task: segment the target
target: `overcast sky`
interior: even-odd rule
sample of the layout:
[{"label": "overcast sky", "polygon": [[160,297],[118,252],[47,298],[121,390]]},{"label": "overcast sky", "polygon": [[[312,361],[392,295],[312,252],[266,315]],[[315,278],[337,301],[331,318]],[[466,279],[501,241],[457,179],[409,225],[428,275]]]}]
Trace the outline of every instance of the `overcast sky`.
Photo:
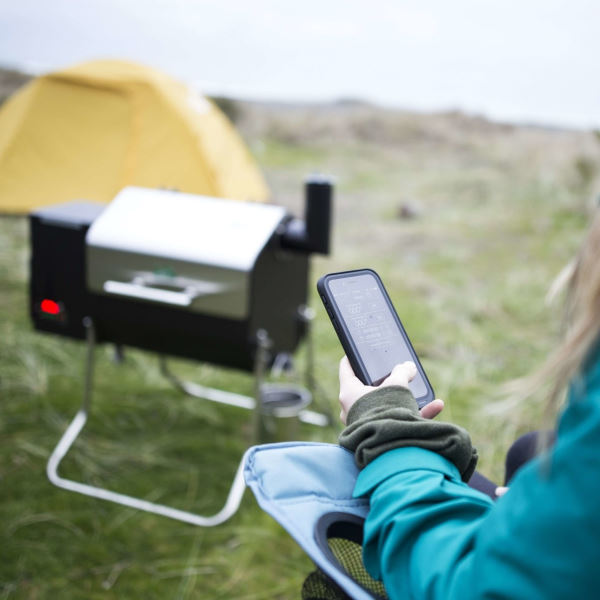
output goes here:
[{"label": "overcast sky", "polygon": [[534,121],[542,123],[600,127],[600,81],[597,62],[600,55],[600,3],[589,0],[454,0],[360,0],[17,0],[0,0],[0,64],[42,71],[93,58],[108,57],[128,58],[157,66],[210,92],[257,98],[291,100],[318,100],[345,97],[362,98],[394,106],[423,110],[456,108],[504,120]]}]

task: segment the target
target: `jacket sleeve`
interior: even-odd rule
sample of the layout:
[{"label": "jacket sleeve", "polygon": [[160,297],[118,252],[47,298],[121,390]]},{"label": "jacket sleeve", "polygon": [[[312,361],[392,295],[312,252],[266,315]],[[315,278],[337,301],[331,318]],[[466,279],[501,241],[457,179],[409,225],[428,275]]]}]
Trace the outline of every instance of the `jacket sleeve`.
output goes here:
[{"label": "jacket sleeve", "polygon": [[458,469],[449,461],[436,453],[419,448],[398,448],[380,456],[360,472],[355,490],[355,496],[370,495],[370,509],[365,525],[363,547],[363,557],[366,568],[375,579],[382,580],[391,599],[424,598],[471,598],[463,593],[464,582],[469,578],[477,530],[492,507],[492,500],[462,482]]},{"label": "jacket sleeve", "polygon": [[422,448],[412,447],[397,448],[378,456],[359,473],[354,495],[370,497],[370,511],[365,524],[363,547],[364,563],[371,575],[383,580],[390,599],[526,599],[589,597],[589,591],[600,587],[600,573],[597,565],[600,516],[597,506],[600,491],[597,476],[600,471],[600,400],[597,396],[594,401],[571,405],[563,417],[556,444],[551,454],[532,461],[517,473],[508,492],[495,503],[462,482],[458,468],[443,456]]},{"label": "jacket sleeve", "polygon": [[390,450],[401,447],[418,447],[432,451],[445,457],[458,467],[463,481],[468,481],[475,469],[477,461],[477,450],[472,446],[469,434],[463,429],[453,424],[421,417],[414,397],[409,389],[399,386],[389,386],[376,389],[357,400],[348,412],[347,426],[339,437],[339,444],[354,453],[357,466],[361,469],[379,456]]}]

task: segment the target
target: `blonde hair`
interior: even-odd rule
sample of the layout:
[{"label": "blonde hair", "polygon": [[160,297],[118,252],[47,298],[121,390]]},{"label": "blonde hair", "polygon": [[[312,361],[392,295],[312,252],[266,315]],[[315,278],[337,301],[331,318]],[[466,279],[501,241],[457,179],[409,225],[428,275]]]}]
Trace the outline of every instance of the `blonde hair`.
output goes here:
[{"label": "blonde hair", "polygon": [[[541,388],[549,386],[549,394],[545,421],[554,420],[568,383],[576,380],[581,374],[586,358],[600,334],[600,214],[596,214],[576,257],[563,271],[556,280],[567,289],[565,304],[562,341],[540,369],[523,379],[505,386],[505,392],[511,396],[510,405],[529,397]],[[554,285],[551,289],[551,294],[556,295],[559,285]]]}]

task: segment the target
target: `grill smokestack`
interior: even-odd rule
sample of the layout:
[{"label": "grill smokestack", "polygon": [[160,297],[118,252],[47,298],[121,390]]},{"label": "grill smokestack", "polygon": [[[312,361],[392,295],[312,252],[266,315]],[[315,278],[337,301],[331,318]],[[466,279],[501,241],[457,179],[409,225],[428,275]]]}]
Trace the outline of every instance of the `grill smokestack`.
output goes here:
[{"label": "grill smokestack", "polygon": [[325,176],[315,175],[307,178],[305,182],[305,209],[304,220],[296,219],[289,220],[282,238],[282,245],[287,248],[328,255],[330,251],[331,225],[332,217],[333,185],[331,179]]}]

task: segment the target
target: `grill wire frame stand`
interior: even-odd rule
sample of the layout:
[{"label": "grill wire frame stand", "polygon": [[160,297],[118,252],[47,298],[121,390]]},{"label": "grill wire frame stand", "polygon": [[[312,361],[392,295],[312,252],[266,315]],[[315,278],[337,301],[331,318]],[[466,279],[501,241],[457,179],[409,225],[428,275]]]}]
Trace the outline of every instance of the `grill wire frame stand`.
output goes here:
[{"label": "grill wire frame stand", "polygon": [[[266,369],[267,357],[271,344],[268,334],[263,328],[257,331],[257,355],[254,368],[255,386],[255,396],[253,397],[200,385],[196,383],[180,379],[170,370],[165,355],[159,355],[159,363],[161,374],[178,389],[187,395],[198,398],[251,410],[257,410],[257,419],[260,424],[262,412],[256,409],[261,403],[256,401],[261,398],[264,390],[269,384],[263,384]],[[314,399],[316,388],[316,380],[314,376],[314,350],[311,324],[315,316],[314,310],[306,305],[298,307],[297,317],[306,327],[306,364],[305,379],[312,398]],[[325,427],[333,422],[333,417],[327,406],[322,406],[323,413],[305,409],[294,414],[301,422],[321,427]],[[286,417],[291,416],[283,409],[280,416]],[[255,442],[260,443],[262,438],[257,434]],[[279,414],[276,409],[274,416]]]},{"label": "grill wire frame stand", "polygon": [[[63,489],[202,527],[213,527],[223,523],[237,512],[246,487],[243,476],[243,454],[238,466],[225,502],[220,511],[210,516],[200,515],[84,483],[61,477],[58,473],[59,466],[85,426],[90,412],[93,391],[94,359],[96,344],[96,331],[91,317],[85,317],[83,321],[86,332],[86,359],[83,398],[81,406],[50,455],[46,468],[47,476],[51,483]],[[257,347],[254,370],[256,398],[183,381],[179,379],[169,370],[164,356],[159,356],[161,373],[177,388],[191,396],[255,411],[255,435],[259,435],[263,427],[262,407],[260,402],[268,357],[268,351],[271,343],[266,330],[258,330],[257,335]],[[311,328],[312,312],[308,307],[300,307],[297,316],[307,324],[307,356],[306,377],[312,393],[315,382]],[[320,414],[309,410],[302,410],[297,414],[298,420],[318,426],[327,426],[331,421],[331,415]]]}]

